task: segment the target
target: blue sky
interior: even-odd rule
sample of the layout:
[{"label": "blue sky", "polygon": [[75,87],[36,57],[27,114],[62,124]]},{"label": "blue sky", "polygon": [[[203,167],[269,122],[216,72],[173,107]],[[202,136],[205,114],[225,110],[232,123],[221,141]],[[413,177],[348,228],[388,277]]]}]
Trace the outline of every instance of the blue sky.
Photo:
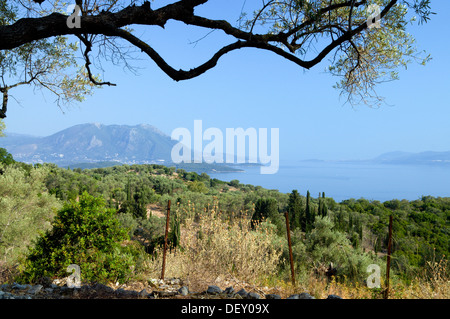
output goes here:
[{"label": "blue sky", "polygon": [[[175,128],[184,127],[193,131],[194,120],[202,119],[204,128],[217,127],[225,132],[225,128],[280,128],[280,161],[312,158],[329,159],[367,159],[389,151],[450,151],[450,55],[448,16],[450,1],[436,0],[432,2],[432,11],[437,12],[428,23],[420,26],[414,25],[408,30],[417,38],[417,46],[431,54],[433,60],[425,66],[412,64],[400,72],[400,80],[380,85],[377,92],[386,98],[389,104],[376,109],[345,104],[338,91],[331,87],[338,80],[325,72],[328,60],[307,71],[274,54],[255,49],[243,49],[224,56],[216,67],[198,78],[177,83],[169,78],[144,54],[133,64],[141,68],[137,76],[119,67],[106,67],[105,80],[117,83],[117,87],[102,88],[84,102],[61,111],[54,102],[54,97],[24,86],[11,92],[20,104],[10,97],[6,124],[8,132],[46,136],[73,125],[92,122],[134,125],[144,123],[153,125],[169,135]],[[175,67],[189,68],[205,61],[227,39],[218,30],[194,45],[189,43],[206,35],[209,31],[189,28],[177,23],[169,23],[165,30],[153,28],[143,36]],[[239,16],[242,1],[236,1],[234,6],[223,0],[213,0],[204,10],[234,20]]]}]

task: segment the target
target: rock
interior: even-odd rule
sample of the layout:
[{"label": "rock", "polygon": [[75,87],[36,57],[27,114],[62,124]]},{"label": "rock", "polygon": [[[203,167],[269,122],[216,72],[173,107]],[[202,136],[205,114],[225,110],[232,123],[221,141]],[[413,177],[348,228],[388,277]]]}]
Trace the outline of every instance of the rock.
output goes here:
[{"label": "rock", "polygon": [[222,291],[218,286],[212,285],[210,286],[208,286],[208,288],[206,292],[206,293],[211,294],[218,294],[222,293]]},{"label": "rock", "polygon": [[184,286],[182,287],[179,289],[178,288],[178,293],[183,296],[185,296],[189,294],[189,290],[188,287]]},{"label": "rock", "polygon": [[326,298],[329,299],[344,299],[342,297],[335,295],[331,294],[333,295],[330,295]]},{"label": "rock", "polygon": [[135,291],[130,290],[126,290],[122,288],[120,288],[115,291],[115,294],[120,297],[127,297],[129,298],[138,297],[139,293]]},{"label": "rock", "polygon": [[167,298],[175,296],[177,293],[177,292],[159,291],[154,291],[149,295],[151,296],[161,298]]},{"label": "rock", "polygon": [[277,294],[268,294],[264,296],[266,297],[264,298],[269,299],[281,299],[281,296]]},{"label": "rock", "polygon": [[251,292],[247,294],[247,299],[260,299],[260,298],[259,294],[258,294],[254,292]]},{"label": "rock", "polygon": [[180,285],[180,279],[176,278],[171,278],[173,279],[169,279],[171,280],[169,281],[171,285]]},{"label": "rock", "polygon": [[299,293],[298,299],[314,299],[316,298],[307,293],[301,293],[300,295]]},{"label": "rock", "polygon": [[233,287],[228,287],[224,290],[224,294],[225,293],[229,295],[233,295],[235,292]]},{"label": "rock", "polygon": [[114,289],[113,288],[100,283],[96,283],[96,284],[92,286],[92,289],[96,290],[98,292],[109,293],[113,293],[114,291]]},{"label": "rock", "polygon": [[285,299],[299,299],[299,295],[297,294],[293,294],[295,295],[291,295]]},{"label": "rock", "polygon": [[243,288],[236,293],[239,295],[243,298],[247,298],[248,293],[246,292],[244,288]]},{"label": "rock", "polygon": [[142,289],[139,293],[139,297],[144,298],[148,296],[149,294],[146,289]]},{"label": "rock", "polygon": [[32,286],[28,284],[23,285],[21,284],[15,283],[12,285],[12,289],[23,290],[30,289]]},{"label": "rock", "polygon": [[43,287],[44,286],[39,284],[34,286],[33,286],[29,289],[27,293],[30,294],[34,295],[40,292]]},{"label": "rock", "polygon": [[82,289],[78,288],[74,288],[73,292],[73,296],[76,297],[78,297],[80,294],[80,290]]}]

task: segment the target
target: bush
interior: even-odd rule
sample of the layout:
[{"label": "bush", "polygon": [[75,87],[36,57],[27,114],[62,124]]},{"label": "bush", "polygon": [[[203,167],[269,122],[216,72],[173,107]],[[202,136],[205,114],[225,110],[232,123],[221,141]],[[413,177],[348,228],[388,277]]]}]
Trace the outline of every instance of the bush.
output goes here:
[{"label": "bush", "polygon": [[4,171],[0,176],[0,257],[3,264],[9,267],[14,267],[22,256],[27,252],[27,246],[38,237],[40,232],[44,232],[50,228],[51,222],[57,211],[63,205],[52,195],[48,194],[45,189],[44,180],[48,170],[43,167],[32,168],[28,171],[18,164],[6,166],[0,164],[0,171]]},{"label": "bush", "polygon": [[306,242],[306,252],[310,257],[313,264],[322,267],[327,267],[331,262],[338,267],[338,277],[343,276],[351,280],[364,282],[367,277],[367,266],[375,262],[371,260],[368,254],[364,253],[359,249],[352,248],[350,240],[347,238],[345,233],[338,231],[334,229],[334,224],[328,216],[324,217],[317,216],[314,225],[314,229],[307,235]]},{"label": "bush", "polygon": [[63,208],[59,211],[52,224],[52,228],[40,237],[30,251],[23,265],[22,279],[29,282],[33,282],[43,277],[64,277],[68,276],[66,269],[69,264],[79,264],[81,271],[81,280],[85,282],[102,282],[115,281],[124,282],[130,277],[137,252],[134,247],[123,247],[120,243],[128,239],[127,229],[120,227],[120,222],[116,219],[114,211],[106,208],[103,198],[96,198],[84,192],[80,197],[79,202],[73,201],[65,204]]}]

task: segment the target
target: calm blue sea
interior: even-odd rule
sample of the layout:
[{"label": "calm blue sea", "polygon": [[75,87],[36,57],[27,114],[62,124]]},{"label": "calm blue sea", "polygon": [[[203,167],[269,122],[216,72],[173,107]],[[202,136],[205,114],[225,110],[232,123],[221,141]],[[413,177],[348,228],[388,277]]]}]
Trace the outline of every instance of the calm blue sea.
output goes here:
[{"label": "calm blue sea", "polygon": [[357,199],[364,198],[371,200],[387,201],[393,199],[401,199],[414,200],[419,198],[423,195],[429,195],[437,197],[450,197],[450,166],[399,165],[319,161],[281,163],[278,173],[271,175],[261,175],[259,167],[241,167],[246,172],[232,173],[217,173],[209,174],[211,178],[215,178],[226,181],[236,179],[245,184],[259,185],[269,189],[277,189],[281,192],[286,193],[296,189],[304,196],[309,189],[311,196],[317,197],[320,192],[325,192],[327,197],[332,197],[338,202],[347,199],[353,198]]}]

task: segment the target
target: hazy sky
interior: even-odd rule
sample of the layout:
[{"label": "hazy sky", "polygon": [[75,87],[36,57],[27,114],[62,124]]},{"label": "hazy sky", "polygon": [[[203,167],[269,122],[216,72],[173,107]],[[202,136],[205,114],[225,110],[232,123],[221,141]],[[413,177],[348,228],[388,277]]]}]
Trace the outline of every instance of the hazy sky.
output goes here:
[{"label": "hazy sky", "polygon": [[[437,12],[427,24],[411,26],[409,31],[417,38],[417,46],[431,54],[433,59],[426,67],[413,63],[400,72],[400,80],[380,85],[377,92],[386,98],[389,104],[376,109],[362,105],[358,106],[344,105],[345,99],[340,99],[339,92],[331,87],[338,79],[324,72],[329,63],[327,59],[308,72],[275,54],[255,49],[243,49],[224,56],[216,67],[198,78],[177,83],[169,78],[143,53],[134,65],[142,68],[137,76],[119,67],[105,66],[105,80],[117,83],[117,87],[102,88],[84,102],[62,111],[55,105],[53,96],[25,87],[12,90],[6,121],[7,131],[11,132],[45,136],[76,124],[95,122],[106,124],[123,124],[134,125],[144,123],[153,125],[169,135],[175,128],[184,127],[193,131],[194,119],[202,120],[204,128],[217,127],[225,132],[225,128],[279,128],[280,140],[280,160],[319,158],[324,159],[366,159],[391,151],[450,151],[450,28],[448,22],[450,0],[433,0],[432,11]],[[171,22],[164,30],[154,27],[143,36],[173,66],[188,69],[206,61],[222,43],[229,43],[223,33],[216,31],[195,44],[190,43],[204,36],[209,32]],[[239,15],[243,0],[236,1],[232,7],[228,0],[215,0],[200,10],[215,13],[219,18],[225,17],[234,22]]]}]

